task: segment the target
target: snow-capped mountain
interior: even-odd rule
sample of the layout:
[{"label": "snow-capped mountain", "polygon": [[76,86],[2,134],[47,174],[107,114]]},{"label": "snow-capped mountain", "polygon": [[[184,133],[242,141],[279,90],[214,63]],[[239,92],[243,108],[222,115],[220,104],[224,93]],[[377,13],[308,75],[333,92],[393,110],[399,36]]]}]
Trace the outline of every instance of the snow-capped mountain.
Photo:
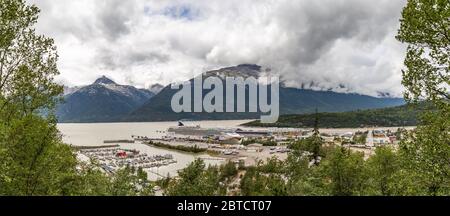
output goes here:
[{"label": "snow-capped mountain", "polygon": [[[317,91],[306,89],[301,89],[286,87],[282,82],[279,89],[280,97],[280,114],[293,114],[312,113],[317,109],[321,112],[341,112],[362,109],[369,109],[396,106],[404,104],[403,98],[378,98],[364,95],[340,93],[329,91]],[[164,121],[184,119],[206,120],[219,119],[255,119],[260,117],[261,113],[241,112],[211,113],[202,112],[182,113],[175,113],[171,108],[171,97],[179,90],[174,90],[167,86],[148,102],[138,108],[128,115],[123,118],[122,121]],[[253,64],[244,64],[236,66],[224,68],[203,73],[203,78],[214,76],[220,77],[222,80],[226,77],[262,77],[271,71]],[[209,91],[203,91],[203,96],[208,92]],[[193,82],[192,78],[189,82]],[[248,96],[248,89],[246,93]],[[229,102],[225,100],[224,103]]]},{"label": "snow-capped mountain", "polygon": [[81,87],[76,86],[72,87],[64,86],[63,89],[64,87],[63,91],[64,89],[63,95],[65,96],[71,94],[76,91],[80,89]]},{"label": "snow-capped mountain", "polygon": [[93,84],[87,86],[76,88],[66,89],[64,98],[65,102],[59,105],[57,109],[57,114],[59,122],[104,122],[115,121],[119,119],[123,116],[129,113],[146,102],[155,95],[154,93],[149,90],[143,89],[138,89],[132,86],[118,84],[103,75],[102,77],[97,79]]},{"label": "snow-capped mountain", "polygon": [[[185,119],[196,119],[200,120],[209,119],[248,119],[259,118],[261,113],[252,113],[248,112],[238,113],[176,113],[171,110],[171,98],[178,91],[171,89],[170,86],[163,87],[157,84],[150,87],[150,89],[138,89],[132,86],[122,85],[116,83],[107,77],[103,76],[90,85],[79,88],[72,92],[65,95],[65,99],[66,103],[60,105],[57,110],[58,118],[60,122],[102,122],[125,121],[161,121]],[[315,112],[316,108],[321,112],[338,112],[386,107],[402,105],[404,102],[402,98],[378,98],[364,95],[340,93],[329,91],[317,91],[305,89],[290,88],[282,84],[280,87],[280,114],[298,114]],[[247,77],[251,76],[257,78],[269,72],[270,71],[257,65],[245,64],[232,67],[224,68],[207,72],[203,74],[203,78],[211,76],[217,76],[222,78],[234,76]],[[208,92],[204,90],[204,95]],[[193,78],[189,81],[193,82]]]},{"label": "snow-capped mountain", "polygon": [[158,94],[164,87],[164,86],[158,83],[151,85],[149,89],[149,90],[155,94]]},{"label": "snow-capped mountain", "polygon": [[252,64],[243,64],[232,67],[223,68],[218,70],[214,70],[203,73],[203,77],[206,78],[212,76],[218,77],[222,79],[224,79],[227,77],[240,77],[244,78],[253,77],[257,78],[261,76],[262,73],[267,72],[267,71],[260,66]]}]

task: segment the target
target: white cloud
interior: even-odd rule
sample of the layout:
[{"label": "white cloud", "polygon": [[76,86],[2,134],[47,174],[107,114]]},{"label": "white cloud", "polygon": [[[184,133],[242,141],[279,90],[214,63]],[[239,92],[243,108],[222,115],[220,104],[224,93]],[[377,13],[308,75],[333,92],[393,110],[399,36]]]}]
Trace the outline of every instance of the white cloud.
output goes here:
[{"label": "white cloud", "polygon": [[69,85],[81,85],[90,83],[99,76],[104,74],[121,83],[127,83],[145,87],[157,82],[165,84],[186,79],[206,70],[244,63],[253,63],[270,67],[282,74],[291,86],[310,87],[316,89],[331,89],[335,91],[352,92],[374,95],[384,92],[399,96],[402,90],[400,82],[404,47],[394,39],[399,23],[400,12],[405,2],[401,0],[383,0],[379,1],[365,0],[299,0],[295,1],[281,0],[230,0],[224,1],[216,0],[176,1],[114,0],[29,0],[42,8],[37,30],[55,39],[60,55],[60,79]]}]

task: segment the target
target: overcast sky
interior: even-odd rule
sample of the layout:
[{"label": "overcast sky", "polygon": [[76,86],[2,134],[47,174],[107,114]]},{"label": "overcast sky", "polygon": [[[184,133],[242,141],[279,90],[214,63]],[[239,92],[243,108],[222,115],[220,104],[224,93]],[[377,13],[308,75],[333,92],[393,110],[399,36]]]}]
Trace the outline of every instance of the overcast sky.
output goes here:
[{"label": "overcast sky", "polygon": [[188,1],[140,0],[28,0],[41,8],[40,18],[37,27],[38,32],[54,38],[60,55],[59,66],[61,74],[57,79],[69,86],[89,84],[102,75],[107,75],[119,83],[147,87],[154,83],[167,84],[189,78],[203,71],[245,63],[253,63],[268,67],[281,73],[291,86],[318,89],[330,89],[341,92],[355,92],[364,94],[375,95],[381,92],[401,96],[401,72],[405,47],[394,39],[397,31],[402,7],[406,4],[406,0],[222,0],[192,0]]}]

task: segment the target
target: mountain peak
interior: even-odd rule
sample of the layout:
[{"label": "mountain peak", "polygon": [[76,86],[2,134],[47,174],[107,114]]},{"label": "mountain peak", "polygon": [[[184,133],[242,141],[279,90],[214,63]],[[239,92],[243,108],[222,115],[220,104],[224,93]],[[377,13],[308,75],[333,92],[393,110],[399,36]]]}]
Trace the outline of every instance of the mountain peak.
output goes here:
[{"label": "mountain peak", "polygon": [[160,92],[164,87],[164,86],[158,83],[151,85],[149,89],[150,91],[156,94]]},{"label": "mountain peak", "polygon": [[241,68],[245,68],[257,71],[260,71],[261,70],[261,66],[254,64],[240,64],[235,67]]},{"label": "mountain peak", "polygon": [[94,83],[95,84],[116,84],[116,83],[107,77],[103,75],[103,76],[97,79]]},{"label": "mountain peak", "polygon": [[213,71],[204,72],[203,75],[207,77],[212,76],[218,76],[222,78],[229,77],[235,77],[240,76],[245,78],[249,77],[253,77],[258,78],[260,75],[261,70],[261,66],[254,64],[240,64],[240,65],[213,70]]}]

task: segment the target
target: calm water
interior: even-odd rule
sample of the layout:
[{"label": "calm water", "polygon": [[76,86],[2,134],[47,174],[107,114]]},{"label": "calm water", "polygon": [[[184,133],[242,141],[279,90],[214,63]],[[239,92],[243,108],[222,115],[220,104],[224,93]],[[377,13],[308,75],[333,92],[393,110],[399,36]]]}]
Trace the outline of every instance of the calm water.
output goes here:
[{"label": "calm water", "polygon": [[[177,122],[151,122],[147,123],[92,123],[88,124],[80,123],[74,124],[66,123],[58,124],[59,129],[63,135],[64,142],[70,144],[78,146],[88,146],[111,145],[109,144],[104,144],[103,141],[108,140],[131,139],[132,135],[144,136],[157,138],[165,134],[160,132],[165,130],[170,127],[177,125]],[[181,152],[158,148],[148,146],[141,144],[130,144],[118,143],[123,148],[132,149],[136,149],[149,155],[162,154],[171,153],[178,162],[164,167],[148,169],[150,179],[157,179],[158,177],[170,175],[173,176],[177,174],[177,170],[184,168],[188,164],[197,158],[211,158],[205,154],[189,154]],[[202,127],[219,127],[223,128],[230,127],[235,127],[243,123],[248,122],[248,120],[232,120],[230,121],[203,121],[195,122],[196,126],[198,124]],[[204,160],[208,164],[218,164],[223,163],[223,161],[217,160]]]}]

